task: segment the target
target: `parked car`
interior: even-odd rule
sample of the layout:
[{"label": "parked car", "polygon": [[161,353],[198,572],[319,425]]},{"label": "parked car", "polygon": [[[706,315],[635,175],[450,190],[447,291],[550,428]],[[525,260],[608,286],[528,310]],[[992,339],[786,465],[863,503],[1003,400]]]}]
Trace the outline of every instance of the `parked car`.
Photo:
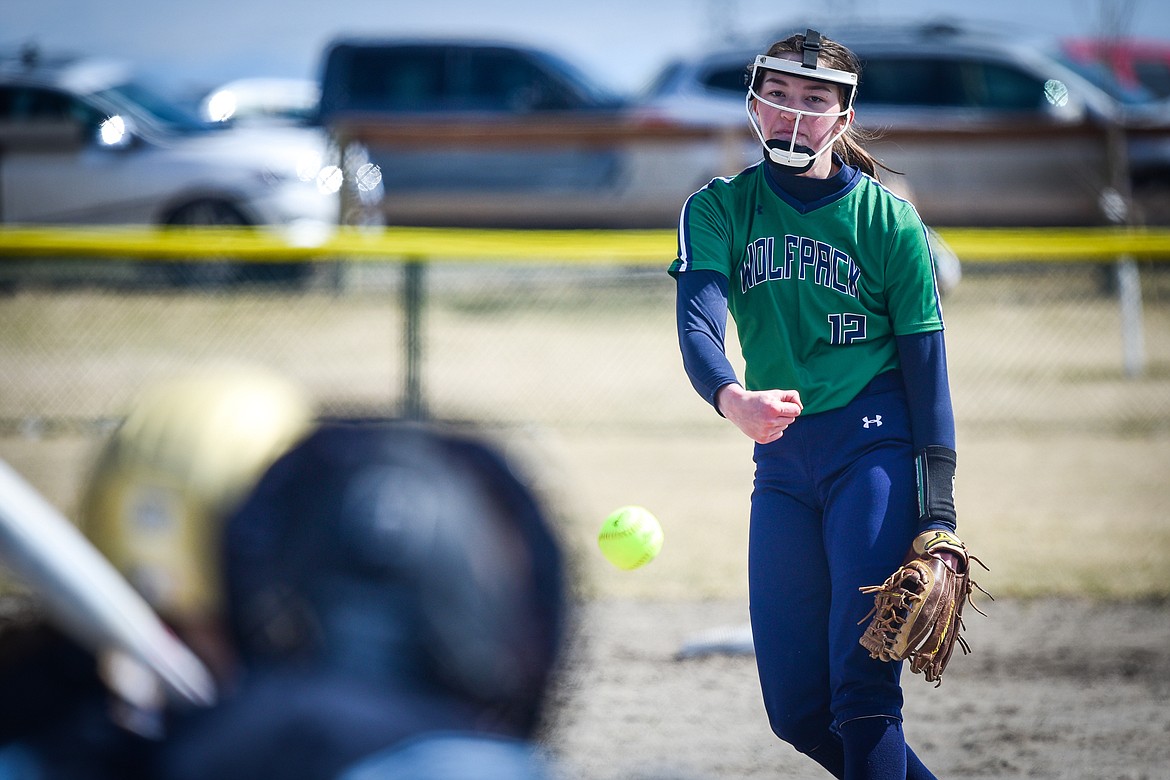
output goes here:
[{"label": "parked car", "polygon": [[1060,46],[1062,52],[1072,62],[1105,69],[1119,86],[1129,92],[1135,100],[1157,101],[1170,99],[1170,42],[1165,41],[1123,37],[1117,38],[1089,38],[1070,38],[1062,40]]},{"label": "parked car", "polygon": [[[205,122],[134,80],[127,65],[89,58],[47,58],[31,48],[15,58],[0,59],[0,224],[110,224],[260,226],[300,237],[325,235],[337,222],[340,200],[321,172],[329,163],[328,138],[321,129],[298,127],[219,127]],[[231,282],[254,276],[295,277],[307,273],[305,265],[252,266],[223,263],[163,264],[179,282],[192,275],[210,281]]]},{"label": "parked car", "polygon": [[418,225],[544,227],[668,227],[674,225],[685,198],[716,175],[728,172],[723,130],[642,121],[621,96],[612,94],[574,65],[548,51],[508,41],[469,39],[344,38],[331,43],[324,54],[321,79],[320,121],[336,140],[345,160],[344,222]]},{"label": "parked car", "polygon": [[315,80],[295,78],[249,77],[232,80],[209,91],[200,102],[200,115],[205,121],[262,124],[309,124],[317,117],[320,88]]},{"label": "parked car", "polygon": [[[1140,214],[1153,223],[1170,218],[1154,209],[1170,179],[1170,148],[1166,126],[1148,116],[1131,123],[1121,103],[1040,43],[1014,29],[964,27],[951,24],[828,24],[819,29],[853,49],[864,63],[856,105],[859,124],[876,135],[869,147],[881,161],[910,178],[917,208],[928,223],[937,226],[1062,226],[1108,224],[1127,219],[1125,193],[1132,185]],[[744,69],[759,49],[743,47],[668,64],[640,103],[644,110],[677,121],[744,126]],[[777,33],[777,38],[806,27],[803,23]]]}]

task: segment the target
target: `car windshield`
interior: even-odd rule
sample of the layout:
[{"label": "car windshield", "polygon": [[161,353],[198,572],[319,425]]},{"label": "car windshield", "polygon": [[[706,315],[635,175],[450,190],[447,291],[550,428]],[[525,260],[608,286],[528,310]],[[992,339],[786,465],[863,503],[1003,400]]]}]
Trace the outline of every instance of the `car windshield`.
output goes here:
[{"label": "car windshield", "polygon": [[583,96],[587,99],[592,106],[603,108],[614,108],[620,106],[623,102],[623,97],[617,92],[574,64],[546,52],[542,52],[537,55],[571,84]]},{"label": "car windshield", "polygon": [[194,132],[212,129],[212,125],[202,120],[192,111],[164,97],[143,84],[136,82],[126,82],[94,92],[93,97],[108,107],[139,122],[161,127],[166,130],[174,132]]}]

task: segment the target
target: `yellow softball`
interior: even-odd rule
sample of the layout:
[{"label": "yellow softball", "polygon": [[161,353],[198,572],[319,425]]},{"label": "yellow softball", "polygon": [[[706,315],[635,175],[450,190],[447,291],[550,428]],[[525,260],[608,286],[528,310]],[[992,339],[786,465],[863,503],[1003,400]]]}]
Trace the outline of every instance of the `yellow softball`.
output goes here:
[{"label": "yellow softball", "polygon": [[627,570],[636,569],[652,561],[660,552],[664,538],[663,530],[658,520],[650,511],[640,506],[625,506],[615,510],[605,519],[598,536],[598,545],[604,556],[616,567]]}]

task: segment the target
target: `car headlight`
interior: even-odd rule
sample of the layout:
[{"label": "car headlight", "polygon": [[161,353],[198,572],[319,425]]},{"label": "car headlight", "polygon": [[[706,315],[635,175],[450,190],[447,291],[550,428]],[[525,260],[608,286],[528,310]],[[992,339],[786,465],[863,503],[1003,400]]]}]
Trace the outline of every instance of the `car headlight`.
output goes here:
[{"label": "car headlight", "polygon": [[213,122],[226,122],[233,118],[238,108],[238,101],[236,95],[233,91],[225,89],[216,92],[207,100],[204,109],[205,118]]}]

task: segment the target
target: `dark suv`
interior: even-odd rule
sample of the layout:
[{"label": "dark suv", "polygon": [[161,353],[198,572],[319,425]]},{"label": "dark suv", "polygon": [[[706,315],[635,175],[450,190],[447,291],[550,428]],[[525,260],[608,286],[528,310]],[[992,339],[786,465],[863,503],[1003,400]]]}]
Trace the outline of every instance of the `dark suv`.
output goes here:
[{"label": "dark suv", "polygon": [[547,51],[516,43],[473,39],[358,39],[340,39],[326,49],[321,76],[320,120],[343,150],[345,162],[344,219],[348,222],[382,221],[388,224],[539,227],[667,227],[673,225],[686,196],[726,169],[725,149],[716,132],[642,124],[623,99],[607,92],[573,65]]}]

